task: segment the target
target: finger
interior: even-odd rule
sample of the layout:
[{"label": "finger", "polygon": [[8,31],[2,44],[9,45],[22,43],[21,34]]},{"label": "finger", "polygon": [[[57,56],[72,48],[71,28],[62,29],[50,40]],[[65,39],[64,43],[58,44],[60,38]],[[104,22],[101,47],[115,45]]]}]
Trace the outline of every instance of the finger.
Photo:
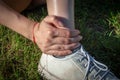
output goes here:
[{"label": "finger", "polygon": [[56,31],[54,33],[54,37],[59,37],[57,36],[62,37],[70,37],[70,33],[71,34],[69,29],[56,29]]},{"label": "finger", "polygon": [[52,41],[51,43],[52,45],[57,44],[70,44],[70,38],[59,37],[55,37]]},{"label": "finger", "polygon": [[66,29],[56,29],[56,30],[53,35],[55,36],[53,37],[59,37],[57,36],[62,37],[67,37],[67,38],[71,37],[75,37],[79,35],[80,34],[79,30],[75,30],[74,28],[74,30]]},{"label": "finger", "polygon": [[58,44],[50,46],[47,50],[47,51],[52,50],[64,50],[62,51],[67,50],[72,50],[76,48],[78,44],[79,43],[73,43],[71,44],[66,45],[60,44]]},{"label": "finger", "polygon": [[63,29],[67,29],[68,28],[64,27],[64,24],[59,20],[57,16],[50,15],[52,16],[46,16],[48,17],[44,18],[44,21],[50,24],[55,25],[53,26],[59,28]]},{"label": "finger", "polygon": [[76,29],[72,30],[70,30],[70,34],[71,32],[70,37],[75,37],[79,35],[80,33],[80,31]]},{"label": "finger", "polygon": [[54,38],[51,42],[52,45],[57,44],[66,44],[64,45],[68,44],[73,43],[78,43],[81,39],[82,41],[82,36],[79,35],[79,36],[71,38],[58,37]]},{"label": "finger", "polygon": [[77,43],[81,40],[82,40],[83,37],[79,35],[79,36],[71,38],[69,38],[69,43]]},{"label": "finger", "polygon": [[73,52],[69,50],[60,51],[58,50],[49,50],[47,53],[47,54],[57,56],[63,56],[68,55]]}]

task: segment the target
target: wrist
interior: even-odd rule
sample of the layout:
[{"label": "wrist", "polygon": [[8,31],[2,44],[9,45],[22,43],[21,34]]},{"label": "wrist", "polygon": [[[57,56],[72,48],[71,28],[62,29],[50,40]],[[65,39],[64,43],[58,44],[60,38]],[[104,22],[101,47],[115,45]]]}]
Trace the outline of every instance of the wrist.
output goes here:
[{"label": "wrist", "polygon": [[33,29],[34,25],[38,22],[32,21],[31,21],[27,23],[27,28],[26,32],[27,30],[27,35],[25,37],[32,41],[33,41]]},{"label": "wrist", "polygon": [[35,44],[36,42],[36,37],[35,36],[36,28],[38,28],[39,24],[38,22],[35,22],[32,28],[32,40]]}]

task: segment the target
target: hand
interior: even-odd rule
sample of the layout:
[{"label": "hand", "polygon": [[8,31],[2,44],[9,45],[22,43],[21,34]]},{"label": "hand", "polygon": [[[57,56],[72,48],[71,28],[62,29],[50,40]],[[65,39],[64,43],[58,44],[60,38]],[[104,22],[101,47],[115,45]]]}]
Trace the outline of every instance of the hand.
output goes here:
[{"label": "hand", "polygon": [[56,18],[58,17],[52,16],[46,16],[48,17],[44,18],[42,22],[38,25],[37,26],[36,28],[35,26],[34,35],[35,33],[36,42],[38,46],[41,50],[44,53],[52,55],[61,56],[67,55],[71,53],[71,49],[72,50],[77,47],[79,42],[82,38],[83,37],[79,36],[80,32],[79,31],[74,29],[75,30],[69,30],[69,29],[64,27],[64,25]]}]

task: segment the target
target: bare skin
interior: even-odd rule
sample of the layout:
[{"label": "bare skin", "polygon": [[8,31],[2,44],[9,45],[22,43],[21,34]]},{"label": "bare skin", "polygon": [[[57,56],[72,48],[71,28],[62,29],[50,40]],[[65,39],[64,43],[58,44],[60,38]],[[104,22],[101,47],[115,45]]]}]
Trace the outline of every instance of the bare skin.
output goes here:
[{"label": "bare skin", "polygon": [[74,19],[74,0],[47,0],[48,16],[49,15],[54,15],[60,17],[60,19],[65,26],[70,29],[74,29],[75,28]]},{"label": "bare skin", "polygon": [[[74,30],[75,29],[74,18],[74,0],[47,0],[48,14],[49,15],[53,15],[57,16],[62,23],[63,23],[64,27],[70,30]],[[82,38],[82,36],[76,35],[77,36],[72,36],[73,40],[72,39],[72,44],[76,45],[77,46],[73,48],[72,46],[72,49],[74,49],[81,44],[79,42]],[[55,49],[61,48],[57,46],[60,46],[56,44],[56,45],[53,46],[57,48]],[[61,49],[66,49],[64,47]]]},{"label": "bare skin", "polygon": [[[56,18],[58,17],[52,16],[47,16],[40,24],[40,26],[35,28],[35,36],[38,37],[36,41],[37,41],[37,44],[41,44],[38,46],[43,50],[41,51],[47,54],[55,55],[59,56],[63,56],[71,53],[71,49],[72,50],[77,47],[77,44],[81,39],[79,35],[80,32],[77,30],[73,29],[71,30],[62,25],[63,24]],[[60,22],[61,24],[59,24]]]},{"label": "bare skin", "polygon": [[[59,25],[60,23],[63,24],[62,23],[56,16],[52,16],[50,15],[48,16],[41,22],[37,25],[36,26],[34,30],[35,38],[36,38],[36,42],[38,46],[41,50],[42,51],[47,54],[54,55],[66,55],[71,53],[71,50],[75,48],[76,47],[76,43],[77,43],[81,40],[79,35],[79,31],[74,29],[68,30],[70,29],[66,29],[63,25]],[[1,9],[0,16],[0,24],[4,25],[20,34],[32,41],[33,41],[33,35],[32,30],[33,32],[33,26],[36,22],[33,21],[27,18],[14,10],[7,5],[1,0],[0,1],[0,11]],[[59,43],[59,45],[57,48],[54,46],[58,45]],[[55,34],[52,34],[53,33]],[[46,36],[43,36],[44,35]],[[60,47],[61,46],[63,47]]]}]

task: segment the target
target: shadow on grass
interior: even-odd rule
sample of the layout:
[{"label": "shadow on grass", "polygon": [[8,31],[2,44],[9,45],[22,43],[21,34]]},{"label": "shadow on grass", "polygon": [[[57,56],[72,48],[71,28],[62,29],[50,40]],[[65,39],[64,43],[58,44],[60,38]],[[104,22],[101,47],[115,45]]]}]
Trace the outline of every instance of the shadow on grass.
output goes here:
[{"label": "shadow on grass", "polygon": [[[119,32],[120,28],[120,1],[118,0],[103,0],[105,1],[99,0],[76,0],[75,9],[75,10],[76,28],[80,30],[83,37],[84,38],[81,43],[82,43],[91,55],[95,56],[96,59],[104,63],[109,66],[112,71],[120,78],[120,72],[119,68],[120,64],[120,36]],[[117,34],[116,30],[117,28],[118,32]]]}]

